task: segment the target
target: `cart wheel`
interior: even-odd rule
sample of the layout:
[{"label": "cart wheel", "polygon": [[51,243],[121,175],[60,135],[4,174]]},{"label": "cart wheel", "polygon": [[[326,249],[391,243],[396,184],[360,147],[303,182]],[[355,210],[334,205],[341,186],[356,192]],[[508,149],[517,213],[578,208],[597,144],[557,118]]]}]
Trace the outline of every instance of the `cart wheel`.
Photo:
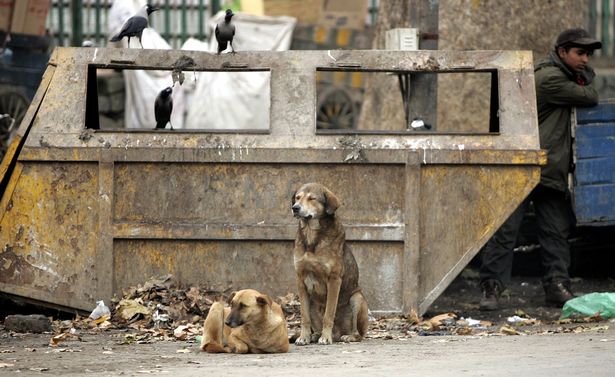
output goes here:
[{"label": "cart wheel", "polygon": [[19,126],[28,108],[30,101],[26,96],[17,89],[5,89],[0,91],[0,160],[4,155],[12,138],[12,137]]},{"label": "cart wheel", "polygon": [[319,95],[317,110],[317,129],[351,129],[355,128],[358,115],[356,108],[350,96],[345,90],[337,88],[332,88]]}]

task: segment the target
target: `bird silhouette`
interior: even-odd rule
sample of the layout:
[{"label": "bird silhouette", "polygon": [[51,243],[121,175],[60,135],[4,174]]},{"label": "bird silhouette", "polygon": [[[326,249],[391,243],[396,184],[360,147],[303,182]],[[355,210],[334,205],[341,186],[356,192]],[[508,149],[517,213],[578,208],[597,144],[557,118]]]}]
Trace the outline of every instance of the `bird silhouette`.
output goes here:
[{"label": "bird silhouette", "polygon": [[143,49],[142,40],[142,35],[143,31],[148,25],[148,16],[153,12],[159,10],[148,3],[140,9],[136,14],[128,19],[123,25],[119,33],[112,37],[110,41],[114,42],[118,42],[124,37],[128,37],[128,47],[130,47],[130,41],[131,37],[137,37]]},{"label": "bird silhouette", "polygon": [[172,123],[170,122],[173,106],[173,102],[171,94],[172,90],[171,86],[164,89],[157,95],[154,106],[156,125],[156,129],[162,129],[166,128],[166,124],[169,123],[171,124],[171,129],[173,129]]},{"label": "bird silhouette", "polygon": [[227,48],[227,44],[231,43],[230,44],[233,53],[235,52],[232,44],[233,38],[235,34],[235,25],[231,24],[231,19],[234,15],[231,9],[227,9],[225,15],[224,19],[217,24],[215,28],[215,35],[218,45],[218,50],[217,54],[219,54]]}]

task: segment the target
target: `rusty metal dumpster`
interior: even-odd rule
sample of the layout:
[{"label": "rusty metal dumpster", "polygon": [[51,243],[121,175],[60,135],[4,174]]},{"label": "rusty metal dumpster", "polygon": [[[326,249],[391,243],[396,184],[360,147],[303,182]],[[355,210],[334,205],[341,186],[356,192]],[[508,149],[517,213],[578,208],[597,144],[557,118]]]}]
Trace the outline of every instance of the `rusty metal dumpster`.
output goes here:
[{"label": "rusty metal dumpster", "polygon": [[[546,155],[539,149],[531,52],[510,51],[445,52],[441,51],[319,51],[247,52],[218,56],[202,52],[111,49],[57,48],[53,54],[41,84],[2,165],[3,181],[0,209],[0,291],[64,307],[90,310],[95,304],[153,276],[171,272],[182,284],[218,285],[259,288],[275,296],[295,291],[292,249],[296,226],[289,209],[292,191],[305,181],[319,181],[332,188],[345,202],[339,210],[360,268],[361,283],[373,312],[425,311],[536,184]],[[478,134],[466,133],[361,132],[356,130],[317,130],[315,74],[320,69],[413,72],[472,70],[490,71],[496,81],[497,129]],[[270,71],[270,124],[256,131],[209,131],[99,130],[92,115],[94,71],[100,68],[143,69],[172,69],[175,62],[193,58],[195,71]]]}]

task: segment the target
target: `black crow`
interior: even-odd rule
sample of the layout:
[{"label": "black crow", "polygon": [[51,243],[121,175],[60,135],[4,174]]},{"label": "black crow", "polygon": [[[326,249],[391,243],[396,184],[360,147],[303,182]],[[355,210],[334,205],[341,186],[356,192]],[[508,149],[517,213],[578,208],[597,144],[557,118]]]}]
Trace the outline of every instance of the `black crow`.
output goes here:
[{"label": "black crow", "polygon": [[162,129],[166,128],[167,123],[171,123],[171,129],[173,129],[172,123],[170,122],[173,105],[173,102],[171,94],[172,92],[172,87],[167,87],[160,92],[156,98],[155,103],[155,111],[156,129]]},{"label": "black crow", "polygon": [[215,28],[215,35],[218,45],[218,50],[217,54],[219,54],[227,48],[227,43],[230,43],[231,48],[233,53],[235,52],[232,44],[233,38],[235,34],[235,26],[231,23],[231,19],[234,15],[231,9],[227,9],[225,15],[224,20],[218,23]]},{"label": "black crow", "polygon": [[148,25],[148,16],[153,12],[159,9],[154,7],[149,4],[147,4],[140,9],[134,16],[129,18],[123,25],[121,31],[109,40],[113,42],[118,42],[124,37],[128,37],[128,47],[130,47],[130,38],[136,36],[141,44],[141,48],[143,48],[141,41],[143,31]]}]

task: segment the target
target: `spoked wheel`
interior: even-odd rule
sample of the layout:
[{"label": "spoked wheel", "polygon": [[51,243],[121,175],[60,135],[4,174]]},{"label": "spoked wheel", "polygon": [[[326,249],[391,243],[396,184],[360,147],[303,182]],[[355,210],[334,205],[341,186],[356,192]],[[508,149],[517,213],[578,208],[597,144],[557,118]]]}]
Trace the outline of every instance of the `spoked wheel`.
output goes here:
[{"label": "spoked wheel", "polygon": [[355,128],[358,116],[356,107],[353,102],[351,97],[345,90],[337,88],[332,88],[318,95],[317,126],[318,129],[351,129]]},{"label": "spoked wheel", "polygon": [[19,126],[28,108],[30,101],[26,96],[17,89],[0,89],[0,160],[2,159],[12,139],[12,137]]}]

